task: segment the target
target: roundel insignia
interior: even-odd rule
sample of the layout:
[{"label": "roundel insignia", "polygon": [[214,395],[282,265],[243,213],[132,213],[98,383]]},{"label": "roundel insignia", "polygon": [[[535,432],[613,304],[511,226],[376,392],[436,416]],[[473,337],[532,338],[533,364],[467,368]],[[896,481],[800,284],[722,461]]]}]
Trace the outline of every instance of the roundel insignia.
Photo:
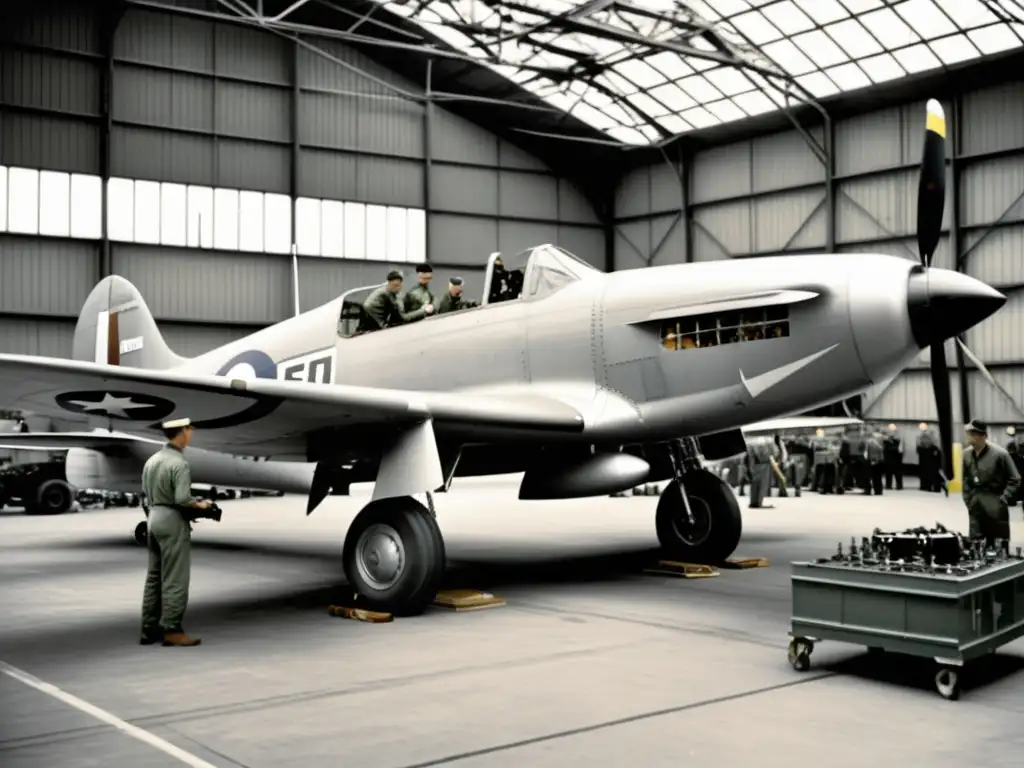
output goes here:
[{"label": "roundel insignia", "polygon": [[250,380],[259,378],[264,379],[277,379],[277,364],[265,353],[259,350],[249,350],[239,354],[228,361],[218,370],[217,375],[237,379]]},{"label": "roundel insignia", "polygon": [[160,422],[177,408],[173,402],[156,396],[134,392],[93,390],[63,393],[55,397],[56,404],[64,410],[85,415],[134,421]]}]

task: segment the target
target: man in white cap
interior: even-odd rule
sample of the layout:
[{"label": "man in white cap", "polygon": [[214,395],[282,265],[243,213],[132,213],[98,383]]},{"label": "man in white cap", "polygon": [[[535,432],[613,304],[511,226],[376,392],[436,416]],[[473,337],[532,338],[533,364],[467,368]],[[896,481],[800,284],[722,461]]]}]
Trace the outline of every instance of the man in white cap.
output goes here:
[{"label": "man in white cap", "polygon": [[181,623],[187,606],[190,578],[191,510],[207,510],[212,503],[192,498],[190,467],[183,451],[191,441],[193,429],[189,418],[166,421],[161,426],[168,443],[147,461],[143,469],[142,488],[149,504],[147,545],[149,553],[148,568],[143,598],[141,643],[146,645],[161,641],[163,645],[184,647],[198,645],[201,640],[187,636]]},{"label": "man in white cap", "polygon": [[988,424],[976,418],[965,426],[966,438],[970,446],[963,451],[962,483],[963,497],[969,516],[971,537],[984,536],[990,545],[995,539],[1010,540],[1009,510],[1021,481],[1021,477],[1007,451],[996,443],[988,441]]}]

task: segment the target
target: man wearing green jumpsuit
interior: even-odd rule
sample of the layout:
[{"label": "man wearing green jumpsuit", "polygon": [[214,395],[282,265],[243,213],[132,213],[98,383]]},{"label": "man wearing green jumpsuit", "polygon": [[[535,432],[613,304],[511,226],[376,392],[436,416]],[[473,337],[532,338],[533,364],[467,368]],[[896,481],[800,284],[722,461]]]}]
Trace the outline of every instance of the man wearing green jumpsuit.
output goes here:
[{"label": "man wearing green jumpsuit", "polygon": [[189,418],[164,422],[162,429],[169,442],[145,463],[142,476],[142,488],[149,505],[147,532],[148,566],[143,599],[141,644],[148,645],[160,641],[166,646],[194,646],[200,644],[200,639],[188,637],[181,626],[187,605],[190,579],[190,510],[204,510],[211,506],[210,502],[196,500],[191,495],[190,466],[183,453],[191,438],[193,429]]},{"label": "man wearing green jumpsuit", "polygon": [[387,274],[386,284],[374,290],[363,303],[363,314],[359,327],[360,332],[380,330],[392,326],[416,321],[434,312],[433,304],[427,304],[411,312],[404,312],[398,296],[403,283],[403,277],[401,272],[394,270]]},{"label": "man wearing green jumpsuit", "polygon": [[769,493],[771,473],[778,470],[776,457],[777,450],[771,438],[759,438],[749,442],[747,456],[750,484],[750,497],[749,508],[753,509],[762,508],[773,508],[763,503],[765,496]]},{"label": "man wearing green jumpsuit", "polygon": [[401,303],[403,312],[409,314],[413,313],[428,305],[435,305],[434,297],[429,286],[432,279],[432,269],[429,264],[423,263],[417,267],[418,284],[408,291],[404,296]]},{"label": "man wearing green jumpsuit", "polygon": [[450,278],[448,291],[442,297],[437,306],[437,313],[442,314],[461,310],[471,308],[478,306],[477,302],[464,299],[462,295],[463,285],[463,278],[456,276]]},{"label": "man wearing green jumpsuit", "polygon": [[988,424],[976,419],[966,425],[966,437],[969,447],[964,450],[963,457],[962,478],[963,498],[969,514],[971,538],[983,536],[990,545],[995,539],[1010,540],[1009,507],[1021,482],[1021,477],[1006,449],[996,443],[987,441]]}]

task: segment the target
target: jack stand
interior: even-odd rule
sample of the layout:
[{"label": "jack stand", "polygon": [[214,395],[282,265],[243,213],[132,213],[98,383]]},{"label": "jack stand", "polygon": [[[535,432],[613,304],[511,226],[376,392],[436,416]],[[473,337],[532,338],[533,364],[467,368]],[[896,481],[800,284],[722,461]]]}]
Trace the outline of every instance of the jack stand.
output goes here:
[{"label": "jack stand", "polygon": [[691,526],[695,525],[695,521],[683,480],[685,462],[685,458],[681,442],[674,441],[670,443],[670,460],[672,464],[674,479],[679,489],[684,505],[688,522]]}]

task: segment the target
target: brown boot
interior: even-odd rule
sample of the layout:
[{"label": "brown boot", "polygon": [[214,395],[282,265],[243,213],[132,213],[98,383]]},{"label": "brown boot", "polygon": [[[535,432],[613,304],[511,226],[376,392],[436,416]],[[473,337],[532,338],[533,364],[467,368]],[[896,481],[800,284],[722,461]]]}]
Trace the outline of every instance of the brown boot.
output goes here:
[{"label": "brown boot", "polygon": [[165,632],[162,645],[166,647],[189,647],[198,645],[202,642],[200,638],[192,638],[183,631],[178,631],[172,632]]}]

